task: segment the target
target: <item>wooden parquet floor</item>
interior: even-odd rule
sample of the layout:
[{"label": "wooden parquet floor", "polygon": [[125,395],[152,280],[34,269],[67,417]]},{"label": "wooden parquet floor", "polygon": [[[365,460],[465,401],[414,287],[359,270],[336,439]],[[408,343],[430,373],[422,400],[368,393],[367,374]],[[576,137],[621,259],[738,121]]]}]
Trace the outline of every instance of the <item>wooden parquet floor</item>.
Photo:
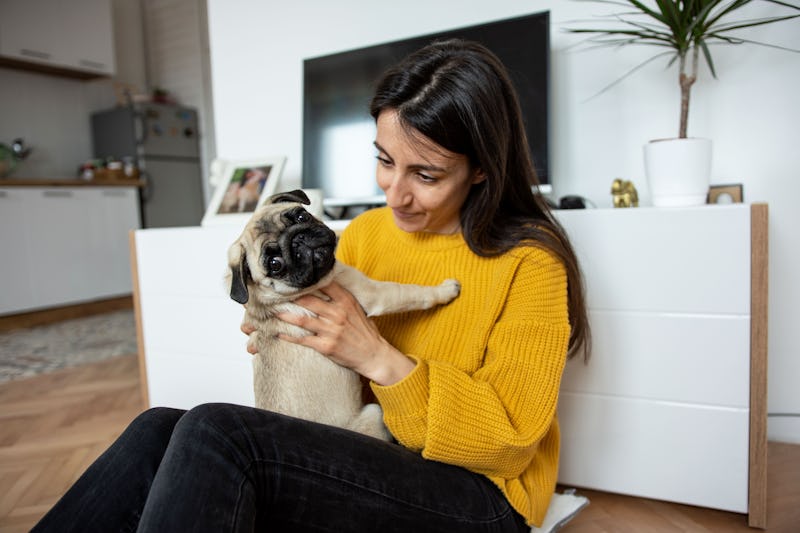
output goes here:
[{"label": "wooden parquet floor", "polygon": [[28,531],[46,512],[97,456],[111,444],[133,418],[142,411],[137,356],[128,355],[0,385],[0,533]]},{"label": "wooden parquet floor", "polygon": [[[141,410],[138,369],[136,356],[122,356],[114,359],[0,385],[0,533],[14,533],[28,531],[90,463],[111,443]],[[586,490],[578,490],[590,498],[591,504],[561,531],[565,533],[597,533],[750,532],[745,515]],[[768,533],[800,533],[800,445],[770,443],[768,475]]]}]

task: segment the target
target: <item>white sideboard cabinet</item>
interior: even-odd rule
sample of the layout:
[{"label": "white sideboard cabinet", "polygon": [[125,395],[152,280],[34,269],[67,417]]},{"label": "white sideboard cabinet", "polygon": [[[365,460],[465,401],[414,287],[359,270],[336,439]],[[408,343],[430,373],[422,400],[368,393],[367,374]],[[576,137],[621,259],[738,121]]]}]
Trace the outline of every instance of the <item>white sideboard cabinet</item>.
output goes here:
[{"label": "white sideboard cabinet", "polygon": [[140,227],[138,192],[136,187],[111,186],[37,187],[0,187],[0,241],[4,248],[0,280],[0,315],[4,315],[131,294],[132,288],[128,242],[128,232]]},{"label": "white sideboard cabinet", "polygon": [[[752,525],[764,527],[766,510],[766,205],[740,205],[687,208],[594,209],[556,212],[574,244],[585,274],[590,318],[594,335],[594,350],[588,365],[576,359],[568,363],[561,390],[559,411],[562,433],[560,483],[746,513]],[[244,309],[230,299],[225,288],[226,250],[240,232],[239,226],[137,230],[131,239],[136,271],[135,297],[145,404],[189,408],[210,400],[253,405],[251,358],[245,351],[246,337],[238,330]]]},{"label": "white sideboard cabinet", "polygon": [[568,363],[562,383],[559,410],[562,433],[562,452],[559,479],[564,484],[746,513],[752,526],[765,527],[766,506],[767,205],[740,205],[690,208],[560,211],[558,216],[570,236],[584,272],[594,347],[589,364],[574,360]]}]

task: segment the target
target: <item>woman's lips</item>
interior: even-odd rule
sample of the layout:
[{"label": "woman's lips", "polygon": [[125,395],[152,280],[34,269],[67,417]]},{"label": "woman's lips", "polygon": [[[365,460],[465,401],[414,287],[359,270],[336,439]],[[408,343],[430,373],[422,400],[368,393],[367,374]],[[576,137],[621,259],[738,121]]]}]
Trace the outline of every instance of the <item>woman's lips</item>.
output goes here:
[{"label": "woman's lips", "polygon": [[406,220],[410,219],[416,216],[416,214],[415,213],[411,213],[398,210],[393,210],[393,213],[395,217],[399,219]]}]

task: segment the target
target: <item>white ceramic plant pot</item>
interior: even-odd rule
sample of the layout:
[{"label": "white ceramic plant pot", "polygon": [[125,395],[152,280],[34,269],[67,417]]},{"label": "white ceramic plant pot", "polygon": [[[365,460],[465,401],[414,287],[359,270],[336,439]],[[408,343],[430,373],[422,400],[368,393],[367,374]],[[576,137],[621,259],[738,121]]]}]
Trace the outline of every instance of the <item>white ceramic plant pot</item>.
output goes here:
[{"label": "white ceramic plant pot", "polygon": [[657,207],[678,207],[702,205],[706,203],[710,180],[712,144],[710,139],[695,138],[677,139],[653,140],[644,146],[645,169],[653,204]]}]

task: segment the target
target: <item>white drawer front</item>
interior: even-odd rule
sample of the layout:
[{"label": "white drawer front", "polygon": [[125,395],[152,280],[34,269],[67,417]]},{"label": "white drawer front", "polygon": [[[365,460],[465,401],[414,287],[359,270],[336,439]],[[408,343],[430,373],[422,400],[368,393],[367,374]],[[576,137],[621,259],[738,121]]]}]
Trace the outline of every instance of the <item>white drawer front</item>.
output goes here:
[{"label": "white drawer front", "polygon": [[750,228],[749,205],[732,206],[707,206],[697,209],[657,209],[653,208],[559,211],[557,216],[569,234],[585,274],[589,305],[591,309],[688,313],[749,314],[750,297],[748,287],[741,284],[750,280]]},{"label": "white drawer front", "polygon": [[723,315],[679,315],[632,312],[612,312],[594,311],[589,314],[593,330],[593,351],[588,366],[578,359],[568,362],[560,390],[568,392],[578,392],[729,407],[749,408],[749,317]]},{"label": "white drawer front", "polygon": [[747,512],[748,480],[748,412],[742,409],[714,408],[637,399],[565,393],[561,397],[559,407],[562,442],[559,482],[568,485],[702,506],[736,512]]}]

